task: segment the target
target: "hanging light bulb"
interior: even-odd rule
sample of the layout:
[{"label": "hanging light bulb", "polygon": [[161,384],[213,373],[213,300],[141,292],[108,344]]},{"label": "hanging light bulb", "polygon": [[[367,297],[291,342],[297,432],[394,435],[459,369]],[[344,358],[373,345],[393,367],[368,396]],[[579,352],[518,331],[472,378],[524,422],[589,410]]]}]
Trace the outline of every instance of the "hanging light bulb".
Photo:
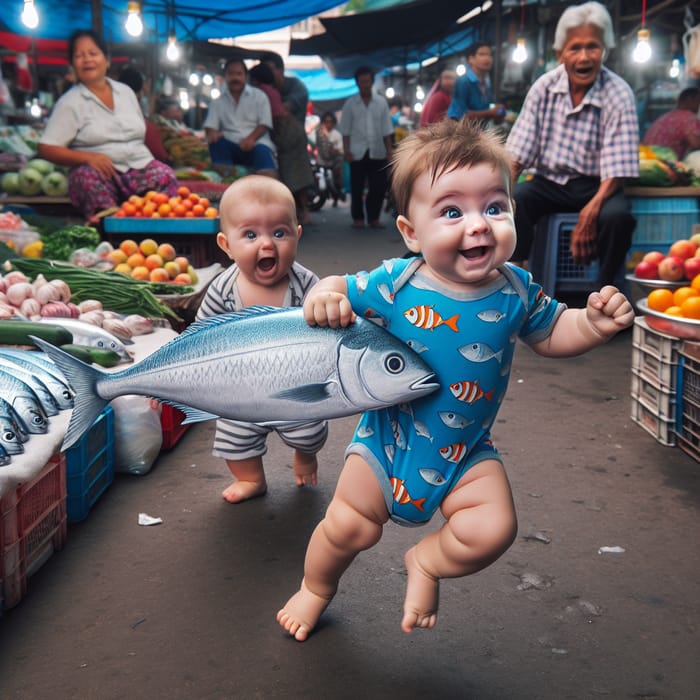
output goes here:
[{"label": "hanging light bulb", "polygon": [[417,100],[421,100],[421,101],[425,98],[425,94],[423,88],[419,84],[416,88],[415,95]]},{"label": "hanging light bulb", "polygon": [[678,58],[673,58],[671,66],[669,70],[669,78],[675,79],[679,77],[680,73],[680,62]]},{"label": "hanging light bulb", "polygon": [[168,43],[166,51],[166,55],[167,59],[171,62],[176,62],[180,57],[180,50],[176,38],[174,34],[170,34],[168,38]]},{"label": "hanging light bulb", "polygon": [[519,37],[516,42],[516,45],[513,51],[512,55],[512,59],[514,63],[520,64],[524,63],[527,59],[528,55],[524,37]]},{"label": "hanging light bulb", "polygon": [[195,72],[192,72],[190,75],[188,80],[190,84],[194,87],[198,86],[200,83],[200,79],[199,75]]},{"label": "hanging light bulb", "polygon": [[394,87],[390,86],[386,88],[385,95],[387,99],[391,99],[395,96],[395,92]]},{"label": "hanging light bulb", "polygon": [[205,73],[202,77],[202,82],[205,86],[209,86],[213,85],[214,81],[214,80],[211,74],[207,73]]},{"label": "hanging light bulb", "polygon": [[463,76],[466,72],[466,67],[464,64],[460,63],[461,64],[458,64],[455,70],[458,76]]},{"label": "hanging light bulb", "polygon": [[34,0],[24,0],[24,6],[21,15],[22,22],[28,29],[34,29],[38,26],[39,20],[38,13],[34,4]]},{"label": "hanging light bulb", "polygon": [[650,37],[649,29],[643,28],[638,31],[637,38],[637,42],[632,55],[633,60],[637,63],[647,63],[651,57],[652,51],[649,41]]},{"label": "hanging light bulb", "polygon": [[127,32],[134,37],[140,37],[143,31],[143,25],[140,13],[140,3],[130,1],[127,6],[128,12],[128,16],[125,25]]}]

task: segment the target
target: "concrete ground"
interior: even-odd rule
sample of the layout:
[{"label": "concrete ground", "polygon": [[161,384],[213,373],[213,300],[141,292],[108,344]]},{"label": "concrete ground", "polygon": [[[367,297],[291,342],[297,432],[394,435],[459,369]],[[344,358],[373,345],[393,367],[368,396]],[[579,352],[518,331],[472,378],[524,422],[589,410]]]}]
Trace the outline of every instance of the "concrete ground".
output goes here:
[{"label": "concrete ground", "polygon": [[[505,458],[520,519],[517,541],[501,559],[476,576],[442,582],[438,627],[405,635],[399,627],[405,580],[402,553],[422,535],[440,525],[440,517],[421,531],[389,524],[380,543],[354,561],[314,635],[302,645],[289,638],[275,622],[275,613],[299,584],[306,542],[331,498],[355,419],[333,420],[329,441],[320,456],[320,486],[298,490],[293,484],[289,450],[273,435],[266,461],[269,489],[267,496],[233,507],[219,497],[229,478],[225,465],[210,454],[214,425],[197,424],[143,476],[119,476],[82,523],[69,526],[67,545],[30,578],[27,598],[0,618],[0,699],[221,700],[232,698],[401,698],[501,700],[613,698],[692,700],[700,688],[700,550],[699,546],[700,465],[678,449],[663,446],[630,420],[631,331],[579,359],[543,360],[522,345],[516,353],[510,387],[494,429],[494,440]],[[301,242],[299,260],[322,275],[371,267],[382,258],[405,252],[395,231],[352,230],[347,206],[316,213]],[[139,511],[164,519],[160,526],[138,527]],[[622,553],[598,553],[607,546],[624,548]]]}]

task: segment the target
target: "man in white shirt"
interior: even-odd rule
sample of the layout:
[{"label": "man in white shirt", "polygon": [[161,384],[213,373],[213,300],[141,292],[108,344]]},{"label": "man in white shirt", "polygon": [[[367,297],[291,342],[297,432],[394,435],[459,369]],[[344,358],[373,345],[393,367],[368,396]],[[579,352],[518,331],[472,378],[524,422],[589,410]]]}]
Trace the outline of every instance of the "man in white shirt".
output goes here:
[{"label": "man in white shirt", "polygon": [[[365,228],[365,218],[371,228],[385,228],[379,219],[388,184],[387,170],[393,151],[392,137],[394,129],[387,100],[373,91],[374,73],[369,67],[361,66],[355,72],[355,80],[360,92],[348,98],[343,106],[340,126],[344,147],[344,159],[350,163],[351,212],[354,228]],[[367,190],[366,199],[364,193],[366,184]]]},{"label": "man in white shirt", "polygon": [[243,60],[235,58],[227,61],[224,68],[224,76],[228,89],[217,99],[212,101],[206,118],[203,124],[213,164],[242,165],[251,168],[259,174],[277,176],[277,167],[275,155],[276,151],[270,135],[273,125],[269,99],[265,93],[247,83],[247,68]]}]

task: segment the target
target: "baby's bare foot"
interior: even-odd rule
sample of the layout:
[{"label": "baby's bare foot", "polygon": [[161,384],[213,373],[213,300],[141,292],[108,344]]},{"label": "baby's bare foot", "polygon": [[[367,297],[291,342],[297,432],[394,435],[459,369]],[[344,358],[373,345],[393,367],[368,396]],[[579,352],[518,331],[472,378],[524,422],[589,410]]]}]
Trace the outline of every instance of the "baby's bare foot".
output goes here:
[{"label": "baby's bare foot", "polygon": [[238,480],[229,485],[222,493],[223,498],[230,503],[237,503],[257,497],[265,494],[267,489],[266,482],[248,481],[244,481]]},{"label": "baby's bare foot", "polygon": [[404,613],[401,624],[403,631],[409,633],[415,628],[433,628],[436,622],[439,598],[439,579],[428,574],[420,565],[416,556],[416,548],[412,547],[405,555],[405,564],[407,571],[407,585],[404,606]]},{"label": "baby's bare foot", "polygon": [[293,459],[293,469],[295,477],[295,484],[300,487],[306,485],[317,485],[317,474],[318,464],[316,454],[303,453],[295,449]]},{"label": "baby's bare foot", "polygon": [[300,590],[290,598],[286,604],[278,613],[276,619],[282,627],[298,641],[305,641],[332,598],[325,598],[314,593],[308,589],[303,579]]}]

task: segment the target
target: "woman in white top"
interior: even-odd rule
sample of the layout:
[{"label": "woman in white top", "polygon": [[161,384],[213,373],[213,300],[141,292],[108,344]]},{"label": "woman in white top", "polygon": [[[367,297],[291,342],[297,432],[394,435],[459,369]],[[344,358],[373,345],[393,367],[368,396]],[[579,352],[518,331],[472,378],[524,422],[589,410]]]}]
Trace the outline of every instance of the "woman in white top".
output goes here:
[{"label": "woman in white top", "polygon": [[165,192],[171,196],[177,194],[177,181],[171,168],[154,158],[144,142],[146,126],[136,95],[128,86],[108,78],[109,61],[106,47],[100,37],[91,30],[76,30],[69,39],[69,59],[77,79],[76,85],[63,95],[55,105],[39,144],[38,155],[56,164],[69,167],[69,195],[73,205],[83,211],[89,224],[97,224],[103,211],[117,207],[131,195],[141,195],[150,190]]}]

